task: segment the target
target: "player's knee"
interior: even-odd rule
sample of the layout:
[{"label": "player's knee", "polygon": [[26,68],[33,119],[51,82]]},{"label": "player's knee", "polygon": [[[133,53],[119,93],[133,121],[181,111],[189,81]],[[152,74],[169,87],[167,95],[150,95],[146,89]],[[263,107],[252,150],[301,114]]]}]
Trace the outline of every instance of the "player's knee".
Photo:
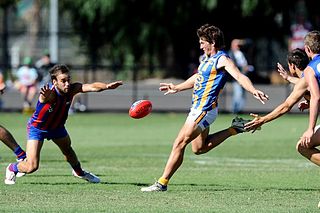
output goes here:
[{"label": "player's knee", "polygon": [[296,150],[300,153],[304,152],[302,151],[306,149],[301,143],[301,141],[299,141],[296,145]]},{"label": "player's knee", "polygon": [[0,138],[4,138],[6,136],[7,132],[5,129],[0,126]]},{"label": "player's knee", "polygon": [[173,149],[184,149],[188,143],[187,140],[183,139],[182,140],[176,139],[173,145]]}]

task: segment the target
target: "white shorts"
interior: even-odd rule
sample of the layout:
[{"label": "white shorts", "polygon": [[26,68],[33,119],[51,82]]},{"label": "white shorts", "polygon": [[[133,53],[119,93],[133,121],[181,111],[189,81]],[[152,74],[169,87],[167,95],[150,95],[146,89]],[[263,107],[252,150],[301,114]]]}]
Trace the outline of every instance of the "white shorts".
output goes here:
[{"label": "white shorts", "polygon": [[197,125],[197,127],[200,127],[202,131],[208,127],[214,122],[217,117],[218,113],[218,109],[217,107],[209,111],[202,111],[191,108],[191,109],[186,120],[186,122],[195,122]]}]

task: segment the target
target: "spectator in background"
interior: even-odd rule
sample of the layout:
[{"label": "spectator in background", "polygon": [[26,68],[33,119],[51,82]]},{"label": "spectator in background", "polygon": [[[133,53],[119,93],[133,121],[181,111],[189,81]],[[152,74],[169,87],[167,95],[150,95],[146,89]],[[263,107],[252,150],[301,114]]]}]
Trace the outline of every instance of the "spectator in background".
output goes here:
[{"label": "spectator in background", "polygon": [[47,52],[49,51],[45,51],[42,57],[37,61],[36,60],[35,67],[37,68],[38,74],[38,78],[39,86],[41,87],[46,84],[50,82],[51,81],[49,71],[49,70],[56,64],[51,61],[50,54]]},{"label": "spectator in background", "polygon": [[[244,54],[241,50],[241,46],[245,45],[245,40],[239,39],[233,39],[231,43],[231,45],[229,53],[230,58],[232,59],[240,71],[245,75],[254,70],[253,66],[249,65],[248,64],[247,60]],[[232,112],[236,114],[241,113],[244,107],[245,103],[245,92],[243,88],[237,81],[232,78],[233,93],[232,100]]]},{"label": "spectator in background", "polygon": [[305,15],[301,14],[298,14],[296,20],[297,21],[293,23],[290,28],[291,32],[291,37],[288,42],[288,47],[289,51],[291,51],[297,48],[302,49],[304,49],[304,38],[307,34],[312,28],[312,27],[311,23],[306,20]]},{"label": "spectator in background", "polygon": [[23,105],[23,113],[33,113],[34,109],[32,106],[33,101],[37,92],[37,82],[38,76],[37,71],[36,69],[32,67],[32,59],[29,57],[25,57],[23,61],[23,65],[18,69],[16,74],[17,80],[16,84],[15,84],[17,88],[21,93],[23,97],[24,102]]}]

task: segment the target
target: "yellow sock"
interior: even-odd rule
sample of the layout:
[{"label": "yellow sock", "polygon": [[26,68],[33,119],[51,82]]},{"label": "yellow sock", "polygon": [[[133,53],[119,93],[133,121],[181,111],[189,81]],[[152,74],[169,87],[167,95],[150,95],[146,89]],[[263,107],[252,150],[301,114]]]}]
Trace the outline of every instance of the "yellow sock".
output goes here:
[{"label": "yellow sock", "polygon": [[158,183],[160,183],[160,184],[165,186],[168,185],[169,180],[165,178],[162,177],[158,179]]},{"label": "yellow sock", "polygon": [[228,129],[231,134],[233,135],[237,135],[238,133],[234,128],[230,127]]}]

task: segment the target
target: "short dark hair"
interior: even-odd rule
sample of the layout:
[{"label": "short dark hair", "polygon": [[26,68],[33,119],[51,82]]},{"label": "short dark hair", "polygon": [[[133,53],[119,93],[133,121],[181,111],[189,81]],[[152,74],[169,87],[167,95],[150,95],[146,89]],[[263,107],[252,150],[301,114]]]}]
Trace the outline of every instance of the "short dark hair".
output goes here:
[{"label": "short dark hair", "polygon": [[304,50],[297,48],[288,53],[287,60],[289,64],[291,64],[295,65],[298,69],[303,70],[306,68],[309,62],[309,59],[307,55]]},{"label": "short dark hair", "polygon": [[54,66],[49,70],[51,71],[49,71],[51,78],[51,80],[56,80],[57,75],[67,73],[71,72],[70,71],[70,69],[64,64],[58,64]]},{"label": "short dark hair", "polygon": [[202,26],[197,30],[197,34],[199,38],[204,40],[212,44],[215,43],[215,48],[221,50],[219,49],[223,49],[225,47],[224,36],[223,32],[217,27],[209,24],[206,24]]}]

